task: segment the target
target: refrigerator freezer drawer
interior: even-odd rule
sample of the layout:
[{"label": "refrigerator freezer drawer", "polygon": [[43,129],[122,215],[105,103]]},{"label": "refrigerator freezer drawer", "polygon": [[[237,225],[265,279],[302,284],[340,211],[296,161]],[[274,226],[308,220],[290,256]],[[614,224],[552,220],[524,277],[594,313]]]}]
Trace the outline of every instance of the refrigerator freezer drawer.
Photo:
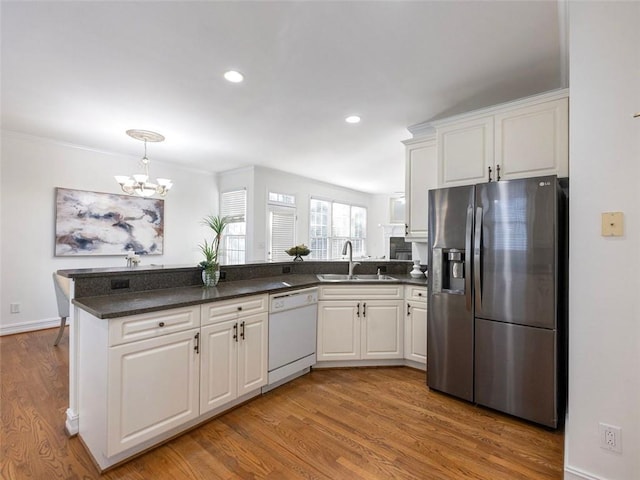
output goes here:
[{"label": "refrigerator freezer drawer", "polygon": [[476,403],[534,422],[555,428],[558,424],[557,353],[556,345],[557,341],[556,331],[545,329],[491,321],[475,318],[475,352],[474,399]]}]

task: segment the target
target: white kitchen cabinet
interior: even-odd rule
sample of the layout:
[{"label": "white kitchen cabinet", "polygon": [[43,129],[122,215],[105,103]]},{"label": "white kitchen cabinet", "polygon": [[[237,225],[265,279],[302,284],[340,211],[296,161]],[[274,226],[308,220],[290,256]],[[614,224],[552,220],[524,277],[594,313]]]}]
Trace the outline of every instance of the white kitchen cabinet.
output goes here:
[{"label": "white kitchen cabinet", "polygon": [[164,435],[169,435],[199,416],[199,375],[200,307],[196,306],[135,315],[108,320],[97,318],[85,311],[78,309],[76,319],[79,338],[78,365],[79,435],[101,468],[106,468],[151,445]]},{"label": "white kitchen cabinet", "polygon": [[464,121],[458,121],[451,124],[446,124],[437,128],[438,183],[440,187],[479,183],[488,181],[490,168],[493,169],[494,151],[494,125],[492,117],[488,116]]},{"label": "white kitchen cabinet", "polygon": [[556,100],[513,108],[495,115],[495,160],[496,168],[500,167],[501,180],[547,175],[568,176],[568,97]]},{"label": "white kitchen cabinet", "polygon": [[109,349],[108,360],[108,400],[107,404],[108,432],[107,456],[119,453],[181,425],[199,416],[199,356],[195,350],[198,341],[199,329],[192,329],[155,338],[119,345]]},{"label": "white kitchen cabinet", "polygon": [[373,359],[390,359],[403,358],[403,332],[404,328],[402,313],[402,287],[398,285],[380,286],[329,286],[320,288],[318,308],[318,336],[317,361],[335,361]]},{"label": "white kitchen cabinet", "polygon": [[214,410],[246,394],[266,385],[268,372],[268,310],[268,295],[255,296],[212,303],[202,306],[202,324],[200,386],[200,414]]},{"label": "white kitchen cabinet", "polygon": [[362,300],[361,347],[361,359],[388,359],[403,358],[403,333],[404,329],[402,311],[402,300]]},{"label": "white kitchen cabinet", "polygon": [[568,174],[568,91],[562,90],[523,99],[433,122],[432,126],[436,129],[438,168],[438,187],[445,187],[554,174],[565,178]]},{"label": "white kitchen cabinet", "polygon": [[405,175],[405,240],[410,241],[426,241],[428,228],[428,190],[437,187],[437,152],[435,135],[422,138],[404,141],[406,148]]},{"label": "white kitchen cabinet", "polygon": [[405,328],[404,349],[405,359],[414,361],[421,364],[426,365],[427,345],[427,290],[425,287],[405,286]]},{"label": "white kitchen cabinet", "polygon": [[360,359],[361,351],[361,340],[359,315],[356,310],[359,306],[356,301],[326,300],[318,302],[318,322],[317,355],[317,361],[336,360],[355,360]]}]

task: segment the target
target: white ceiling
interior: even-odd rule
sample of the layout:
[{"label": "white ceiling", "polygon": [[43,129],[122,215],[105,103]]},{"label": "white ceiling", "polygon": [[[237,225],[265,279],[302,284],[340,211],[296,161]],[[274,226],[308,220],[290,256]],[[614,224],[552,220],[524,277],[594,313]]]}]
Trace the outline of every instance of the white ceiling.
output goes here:
[{"label": "white ceiling", "polygon": [[[263,165],[375,194],[404,190],[404,148],[400,141],[411,136],[405,127],[430,119],[506,101],[564,86],[562,19],[556,1],[510,2],[411,1],[176,2],[1,2],[1,109],[3,129],[134,156],[142,154],[142,145],[124,134],[133,128],[157,131],[166,136],[166,142],[149,146],[149,158],[216,172],[251,165]],[[221,76],[227,69],[237,69],[246,75],[243,84],[230,84]],[[356,113],[364,120],[355,126],[344,122],[345,116]]]}]

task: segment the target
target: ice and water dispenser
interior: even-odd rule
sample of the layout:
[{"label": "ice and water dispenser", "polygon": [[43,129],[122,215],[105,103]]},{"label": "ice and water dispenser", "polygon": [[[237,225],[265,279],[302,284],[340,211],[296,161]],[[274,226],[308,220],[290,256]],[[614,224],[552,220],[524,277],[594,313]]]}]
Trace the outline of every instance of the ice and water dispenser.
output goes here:
[{"label": "ice and water dispenser", "polygon": [[452,248],[448,249],[433,249],[432,265],[433,285],[434,292],[439,292],[461,294],[465,294],[465,275],[469,272],[465,272],[465,251],[457,249]]}]

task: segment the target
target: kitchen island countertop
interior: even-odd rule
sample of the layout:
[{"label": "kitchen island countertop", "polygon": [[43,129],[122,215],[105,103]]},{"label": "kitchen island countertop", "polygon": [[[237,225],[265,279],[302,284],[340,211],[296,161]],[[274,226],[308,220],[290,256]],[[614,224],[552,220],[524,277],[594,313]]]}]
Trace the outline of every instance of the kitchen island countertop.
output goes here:
[{"label": "kitchen island countertop", "polygon": [[[233,281],[228,282],[222,281],[215,287],[205,288],[201,285],[133,292],[119,294],[77,298],[72,301],[75,305],[98,318],[107,319],[194,305],[257,294],[283,292],[328,284],[319,281],[315,274],[285,274],[284,275]],[[414,278],[409,275],[394,275],[395,281],[384,282],[384,284],[396,283],[426,286],[427,278]],[[356,284],[369,284],[378,282],[361,281]],[[345,281],[336,283],[353,285],[353,282]]]}]

